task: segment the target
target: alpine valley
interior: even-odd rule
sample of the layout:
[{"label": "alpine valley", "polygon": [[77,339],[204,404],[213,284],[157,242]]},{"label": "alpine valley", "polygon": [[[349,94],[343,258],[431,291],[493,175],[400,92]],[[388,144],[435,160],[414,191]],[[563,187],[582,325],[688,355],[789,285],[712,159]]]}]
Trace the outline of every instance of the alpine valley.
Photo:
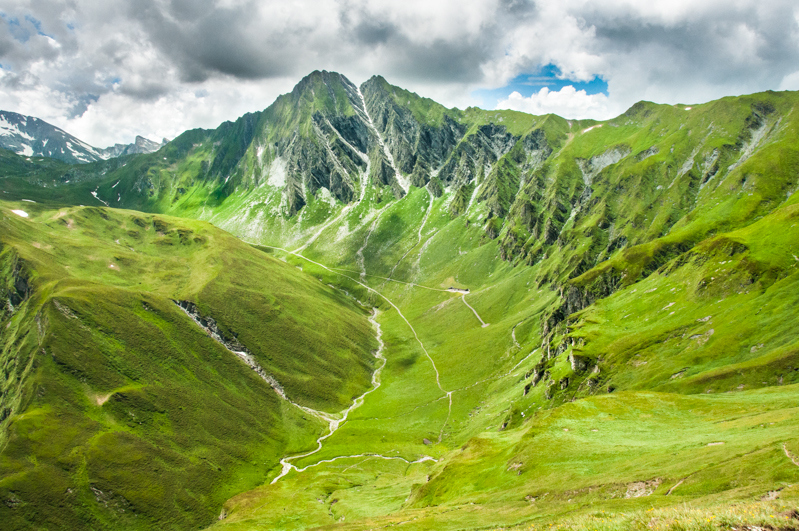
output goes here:
[{"label": "alpine valley", "polygon": [[641,102],[607,122],[499,111],[450,109],[374,77],[359,86],[337,73],[316,71],[267,108],[209,130],[189,130],[151,153],[115,153],[79,163],[0,149],[0,520],[2,529],[383,529],[537,529],[624,530],[799,529],[799,108],[799,92],[768,92],[688,106]]}]

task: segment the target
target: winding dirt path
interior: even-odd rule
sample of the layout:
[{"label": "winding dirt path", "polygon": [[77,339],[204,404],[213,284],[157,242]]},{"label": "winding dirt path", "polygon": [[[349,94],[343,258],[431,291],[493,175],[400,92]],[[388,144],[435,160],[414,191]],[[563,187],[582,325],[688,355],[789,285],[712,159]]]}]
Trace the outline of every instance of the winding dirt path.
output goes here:
[{"label": "winding dirt path", "polygon": [[684,478],[680,480],[667,491],[666,496],[670,495],[673,491],[683,483],[687,478]]},{"label": "winding dirt path", "polygon": [[[353,277],[344,274],[308,258],[297,252],[287,250],[283,248],[272,246],[262,245],[262,247],[274,249],[299,257],[330,272],[347,278],[355,282],[371,292],[382,298],[392,306],[397,312],[404,322],[408,325],[420,347],[430,362],[436,376],[436,385],[449,401],[448,415],[440,431],[439,440],[443,437],[443,431],[451,415],[452,401],[452,391],[445,390],[441,384],[439,371],[435,363],[417,333],[415,329],[404,315],[396,304],[378,291]],[[289,461],[312,455],[320,450],[322,446],[322,441],[326,439],[332,435],[332,431],[317,440],[318,445],[317,449],[305,454],[285,458],[280,461],[283,468],[280,475],[275,478],[272,482],[272,484],[284,476],[292,469],[297,469]]]},{"label": "winding dirt path", "polygon": [[787,448],[787,443],[783,443],[783,448],[784,452],[794,465],[799,466],[799,458],[796,457],[791,454]]},{"label": "winding dirt path", "polygon": [[382,330],[376,319],[379,312],[375,307],[373,315],[369,319],[376,331],[376,336],[379,347],[374,356],[381,361],[380,366],[372,373],[372,387],[361,395],[354,399],[352,405],[334,418],[329,418],[328,433],[321,436],[317,439],[317,446],[314,450],[300,454],[285,457],[280,460],[282,468],[281,473],[273,479],[271,483],[273,484],[293,470],[300,472],[314,465],[299,469],[291,463],[292,461],[313,455],[321,450],[323,446],[323,441],[333,435],[338,429],[342,425],[346,422],[349,414],[363,404],[366,396],[370,394],[380,387],[381,383],[381,373],[386,364],[386,359],[383,353],[385,345],[382,339]]},{"label": "winding dirt path", "polygon": [[298,472],[304,472],[310,468],[344,459],[350,459],[366,457],[369,458],[376,458],[386,460],[397,460],[402,461],[408,464],[416,464],[424,462],[438,462],[438,460],[429,456],[424,456],[419,459],[412,461],[406,459],[400,456],[386,456],[381,454],[371,453],[364,453],[362,454],[338,456],[330,459],[321,460],[315,463],[306,466],[302,468],[294,468]]},{"label": "winding dirt path", "polygon": [[483,328],[488,327],[489,323],[484,322],[475,309],[467,302],[466,303],[465,294],[463,294],[461,298],[461,299],[466,306],[471,309],[474,314],[480,322]]}]

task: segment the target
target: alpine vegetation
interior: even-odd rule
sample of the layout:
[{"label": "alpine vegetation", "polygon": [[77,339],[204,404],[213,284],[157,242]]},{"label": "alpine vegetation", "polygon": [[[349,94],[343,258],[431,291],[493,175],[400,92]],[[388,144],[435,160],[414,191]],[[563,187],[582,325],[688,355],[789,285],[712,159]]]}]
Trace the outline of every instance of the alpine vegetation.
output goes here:
[{"label": "alpine vegetation", "polygon": [[375,76],[358,85],[336,72],[315,71],[265,109],[209,129],[190,129],[169,142],[99,151],[38,120],[6,113],[0,164],[0,517],[3,529],[377,529],[689,529],[799,529],[799,92],[765,92],[691,105],[639,102],[609,121],[581,120],[513,111],[448,108]]}]

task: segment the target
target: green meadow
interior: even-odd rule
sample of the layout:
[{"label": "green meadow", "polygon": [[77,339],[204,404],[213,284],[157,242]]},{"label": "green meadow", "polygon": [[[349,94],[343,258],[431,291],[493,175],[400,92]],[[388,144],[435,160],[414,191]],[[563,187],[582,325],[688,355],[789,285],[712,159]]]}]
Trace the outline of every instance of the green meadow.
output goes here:
[{"label": "green meadow", "polygon": [[[209,131],[188,131],[156,153],[76,167],[4,154],[0,219],[2,392],[0,402],[0,517],[9,529],[380,529],[775,530],[799,529],[799,136],[795,93],[764,93],[690,106],[640,103],[613,120],[598,123],[503,111],[448,109],[375,77],[367,100],[398,165],[414,167],[411,186],[385,181],[386,156],[375,143],[359,154],[359,141],[371,138],[351,86],[328,73],[314,73],[267,109]],[[446,139],[447,130],[460,134],[430,172],[425,136]],[[337,163],[326,187],[318,184],[321,160]],[[210,334],[175,304],[191,304]],[[395,134],[401,127],[422,133],[412,141]]]}]

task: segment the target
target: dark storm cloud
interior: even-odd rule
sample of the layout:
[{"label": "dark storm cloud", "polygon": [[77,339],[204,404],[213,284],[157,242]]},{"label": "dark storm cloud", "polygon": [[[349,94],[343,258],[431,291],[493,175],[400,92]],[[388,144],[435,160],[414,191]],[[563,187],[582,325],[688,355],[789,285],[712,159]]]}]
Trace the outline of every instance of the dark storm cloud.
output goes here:
[{"label": "dark storm cloud", "polygon": [[385,44],[398,33],[398,29],[394,25],[384,21],[377,22],[365,20],[358,23],[352,30],[352,35],[356,41],[368,46],[373,46],[379,44]]},{"label": "dark storm cloud", "polygon": [[[596,49],[599,53],[633,55],[637,52],[644,56],[649,52],[660,52],[667,61],[653,61],[647,77],[652,81],[663,81],[670,76],[692,73],[712,83],[725,83],[751,74],[756,70],[756,75],[764,77],[776,84],[799,63],[799,49],[796,45],[797,22],[788,3],[774,7],[763,13],[752,7],[736,11],[718,11],[701,16],[692,17],[674,24],[644,22],[632,13],[599,13],[584,14],[585,24],[595,27],[597,40]],[[741,55],[742,50],[750,50],[751,54]],[[748,38],[753,38],[755,42],[747,42]]]},{"label": "dark storm cloud", "polygon": [[491,48],[481,41],[463,42],[449,42],[445,40],[438,40],[428,44],[416,44],[406,38],[394,40],[395,47],[392,51],[391,58],[386,64],[387,70],[396,76],[400,76],[405,79],[421,81],[469,83],[478,83],[482,77],[481,64],[491,56]]},{"label": "dark storm cloud", "polygon": [[452,37],[425,38],[417,33],[413,26],[402,27],[395,22],[384,19],[385,14],[373,9],[346,4],[346,9],[342,9],[340,39],[354,50],[373,51],[378,47],[382,57],[381,65],[382,72],[407,80],[440,83],[478,83],[483,79],[482,65],[503,52],[502,34],[535,11],[535,6],[530,0],[500,0],[492,17],[481,24],[479,30],[471,34]]},{"label": "dark storm cloud", "polygon": [[278,77],[297,73],[298,57],[314,51],[308,49],[308,38],[313,36],[313,28],[300,26],[260,28],[261,19],[252,15],[258,12],[259,2],[249,2],[230,7],[220,7],[209,1],[195,3],[182,0],[174,0],[165,6],[151,0],[137,1],[128,3],[128,14],[131,20],[136,21],[149,40],[178,71],[182,81],[193,83],[201,82],[218,75],[250,80]]},{"label": "dark storm cloud", "polygon": [[[299,25],[262,31],[257,26],[259,20],[253,18],[257,3],[249,2],[232,7],[217,7],[211,2],[202,2],[200,8],[183,1],[174,1],[167,5],[146,0],[128,4],[128,16],[137,22],[150,40],[179,72],[182,80],[188,82],[201,82],[219,74],[244,79],[258,79],[307,74],[306,69],[325,67],[342,55],[356,56],[367,53],[379,46],[389,69],[407,78],[462,82],[479,82],[481,63],[489,59],[498,45],[496,21],[491,21],[483,32],[464,40],[437,39],[431,42],[417,42],[417,38],[372,10],[350,6],[342,10],[339,19],[341,26],[327,35],[327,42],[316,42],[317,27]],[[512,14],[530,10],[530,4],[516,0],[506,0],[502,8]]]}]

